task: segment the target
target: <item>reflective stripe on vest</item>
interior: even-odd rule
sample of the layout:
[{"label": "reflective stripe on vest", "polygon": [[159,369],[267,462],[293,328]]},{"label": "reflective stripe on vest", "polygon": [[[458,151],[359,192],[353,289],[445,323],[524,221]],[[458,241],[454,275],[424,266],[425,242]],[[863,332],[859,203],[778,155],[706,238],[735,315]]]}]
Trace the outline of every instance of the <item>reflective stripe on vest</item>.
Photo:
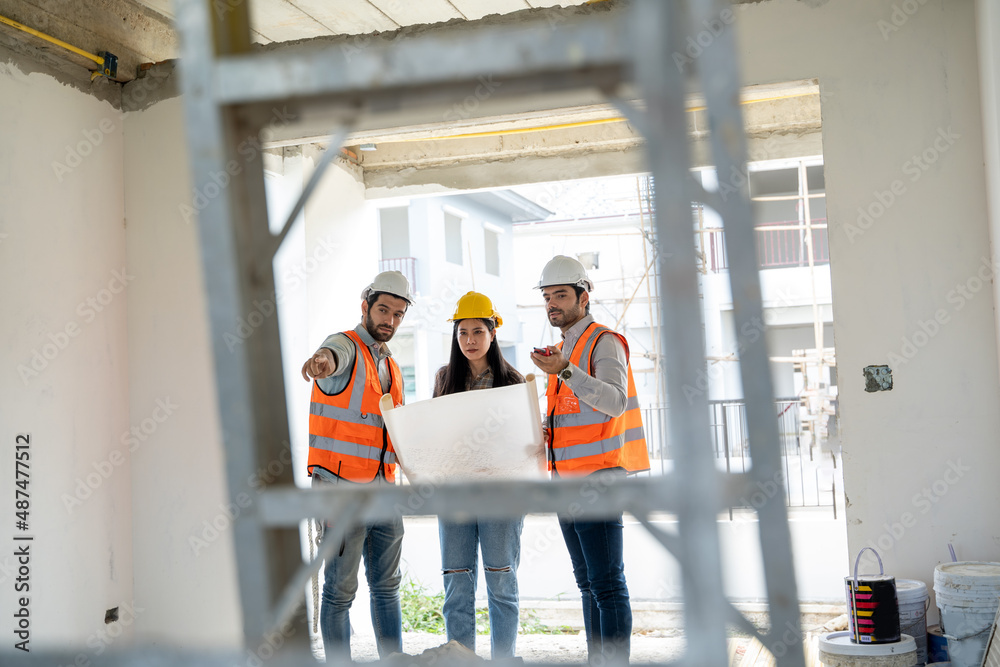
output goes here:
[{"label": "reflective stripe on vest", "polygon": [[587,474],[604,468],[621,467],[632,473],[650,469],[638,400],[631,370],[627,343],[621,335],[602,325],[593,322],[581,335],[568,356],[569,361],[588,375],[592,375],[591,357],[600,335],[611,334],[621,340],[626,352],[627,392],[626,408],[622,415],[614,418],[576,399],[571,390],[554,375],[550,375],[547,391],[548,413],[551,418],[552,431],[550,452],[552,465],[563,474]]},{"label": "reflective stripe on vest", "polygon": [[331,419],[361,425],[369,425],[381,428],[384,426],[384,421],[381,415],[377,414],[366,414],[361,412],[359,400],[359,406],[356,410],[351,407],[345,408],[319,403],[310,403],[310,414],[317,415]]},{"label": "reflective stripe on vest", "polygon": [[[347,456],[352,456],[377,461],[381,460],[381,450],[368,446],[310,434],[309,443],[310,448],[315,448]],[[383,460],[387,463],[396,463],[395,452],[387,451]]]},{"label": "reflective stripe on vest", "polygon": [[[349,481],[360,482],[371,482],[382,468],[388,481],[394,481],[396,457],[391,445],[380,410],[379,401],[382,395],[381,382],[378,375],[378,364],[371,351],[354,331],[343,332],[355,344],[355,355],[350,379],[342,391],[334,395],[327,395],[314,383],[310,408],[309,451],[307,470],[311,473],[314,467],[319,466]],[[399,366],[389,357],[387,361],[390,378],[389,392],[395,405],[402,404],[402,381]]]}]

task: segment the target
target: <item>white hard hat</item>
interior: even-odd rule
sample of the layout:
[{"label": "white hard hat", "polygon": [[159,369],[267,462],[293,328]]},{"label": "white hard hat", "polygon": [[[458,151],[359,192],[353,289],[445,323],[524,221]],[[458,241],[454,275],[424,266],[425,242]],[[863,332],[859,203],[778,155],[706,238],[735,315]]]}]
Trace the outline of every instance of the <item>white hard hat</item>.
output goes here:
[{"label": "white hard hat", "polygon": [[414,296],[410,291],[408,279],[401,272],[392,270],[380,273],[376,276],[372,283],[363,290],[361,294],[361,299],[367,299],[370,294],[374,292],[385,292],[393,295],[405,300],[411,306],[414,302]]},{"label": "white hard hat", "polygon": [[584,287],[588,292],[593,291],[593,284],[589,278],[583,265],[576,259],[562,255],[557,255],[547,263],[543,269],[539,282],[536,289],[557,285],[568,285]]}]

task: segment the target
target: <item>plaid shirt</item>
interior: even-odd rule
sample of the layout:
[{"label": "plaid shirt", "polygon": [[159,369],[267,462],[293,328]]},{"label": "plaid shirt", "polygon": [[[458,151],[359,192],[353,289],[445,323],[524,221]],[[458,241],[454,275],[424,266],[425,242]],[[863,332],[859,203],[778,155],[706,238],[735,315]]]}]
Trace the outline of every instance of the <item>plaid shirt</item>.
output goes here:
[{"label": "plaid shirt", "polygon": [[470,370],[466,380],[466,390],[488,389],[493,387],[493,380],[494,380],[491,368],[487,367],[485,371],[476,377],[473,377],[471,369]]}]

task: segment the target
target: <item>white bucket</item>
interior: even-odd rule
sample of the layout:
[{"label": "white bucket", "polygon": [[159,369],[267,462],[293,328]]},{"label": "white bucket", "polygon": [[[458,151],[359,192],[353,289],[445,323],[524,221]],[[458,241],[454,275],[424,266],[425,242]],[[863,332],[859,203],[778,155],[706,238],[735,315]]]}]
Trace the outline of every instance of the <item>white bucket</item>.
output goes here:
[{"label": "white bucket", "polygon": [[977,667],[981,665],[987,642],[1000,601],[1000,563],[984,562],[957,562],[940,564],[934,570],[934,589],[941,618],[941,628],[948,641],[949,660],[954,667]]},{"label": "white bucket", "polygon": [[830,633],[821,637],[819,641],[819,661],[827,667],[913,667],[917,662],[916,646],[913,637],[903,634],[899,642],[881,643],[856,643],[852,641],[852,633],[848,631]]},{"label": "white bucket", "polygon": [[918,663],[922,665],[927,662],[927,645],[926,612],[928,605],[928,590],[925,583],[919,580],[899,579],[895,582],[899,613],[901,633],[912,636],[916,642]]}]

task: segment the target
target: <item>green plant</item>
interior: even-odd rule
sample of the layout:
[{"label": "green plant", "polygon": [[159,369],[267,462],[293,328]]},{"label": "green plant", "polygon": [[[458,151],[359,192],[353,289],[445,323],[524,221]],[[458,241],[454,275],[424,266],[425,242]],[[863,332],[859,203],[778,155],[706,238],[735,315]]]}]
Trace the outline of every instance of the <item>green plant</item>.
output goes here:
[{"label": "green plant", "polygon": [[427,590],[422,584],[408,578],[400,586],[403,630],[407,632],[420,632],[436,634],[444,634],[444,619],[441,611],[443,606],[444,598],[443,592],[432,595],[428,594]]},{"label": "green plant", "polygon": [[577,634],[577,631],[568,626],[549,626],[542,623],[534,610],[528,609],[521,609],[520,614],[520,621],[519,634],[546,634],[550,635],[563,634]]},{"label": "green plant", "polygon": [[[445,631],[442,609],[444,601],[444,592],[432,594],[419,582],[406,578],[400,587],[403,628],[405,632],[419,632],[444,635]],[[520,613],[519,634],[576,634],[575,630],[567,626],[549,626],[542,623],[539,619],[536,612],[530,609],[521,609]],[[479,606],[476,610],[476,629],[478,635],[490,635],[490,630],[488,608]]]}]

